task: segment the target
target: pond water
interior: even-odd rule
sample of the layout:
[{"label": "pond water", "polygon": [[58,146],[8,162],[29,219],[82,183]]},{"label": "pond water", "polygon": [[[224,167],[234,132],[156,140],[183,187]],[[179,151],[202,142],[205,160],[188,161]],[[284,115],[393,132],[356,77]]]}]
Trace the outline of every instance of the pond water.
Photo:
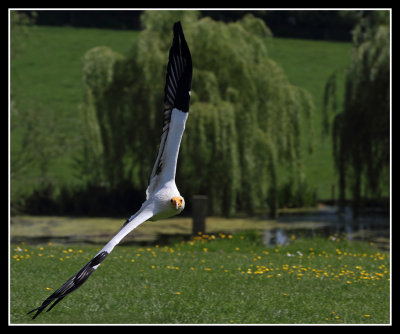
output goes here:
[{"label": "pond water", "polygon": [[267,246],[282,245],[289,243],[294,238],[319,236],[335,238],[344,237],[348,240],[360,240],[372,242],[377,246],[384,249],[389,249],[390,245],[390,217],[377,211],[371,210],[357,219],[353,219],[351,208],[346,208],[344,213],[339,215],[337,207],[321,205],[316,211],[299,214],[285,214],[280,216],[272,228],[266,229],[263,235],[263,241]]},{"label": "pond water", "polygon": [[[339,216],[337,207],[320,204],[318,208],[312,211],[302,212],[297,211],[290,214],[281,214],[279,218],[275,220],[262,219],[259,225],[253,228],[258,230],[265,245],[273,248],[276,244],[283,245],[290,243],[295,238],[320,236],[334,238],[345,238],[349,240],[360,240],[374,243],[378,247],[386,250],[390,250],[391,224],[389,214],[373,209],[362,215],[356,221],[352,217],[352,212],[350,208],[346,208],[345,213]],[[109,233],[90,235],[87,228],[82,232],[72,231],[71,235],[63,233],[65,229],[57,230],[62,224],[71,225],[71,220],[64,217],[57,220],[53,217],[49,217],[46,222],[41,216],[34,219],[18,219],[12,221],[11,232],[19,226],[19,233],[11,234],[11,241],[17,243],[22,241],[33,244],[37,244],[50,242],[103,244],[109,240],[115,233]],[[140,238],[135,237],[124,241],[126,245],[131,244],[142,245],[167,244],[175,240],[191,240],[192,234],[187,232],[191,229],[189,219],[183,219],[180,226],[184,232],[180,233],[156,233],[142,234]],[[228,233],[234,233],[230,230],[232,222],[225,223],[219,232]],[[31,229],[36,224],[35,235],[22,233]],[[237,232],[247,227],[242,227],[232,229]],[[209,233],[219,233],[214,231]]]}]

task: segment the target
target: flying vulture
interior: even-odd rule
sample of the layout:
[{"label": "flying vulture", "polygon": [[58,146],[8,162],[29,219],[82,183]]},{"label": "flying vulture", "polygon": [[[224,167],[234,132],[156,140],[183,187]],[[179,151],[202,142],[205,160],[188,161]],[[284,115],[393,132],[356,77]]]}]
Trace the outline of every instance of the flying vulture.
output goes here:
[{"label": "flying vulture", "polygon": [[139,210],[126,221],[116,235],[81,269],[69,279],[57,290],[52,294],[38,307],[28,313],[37,312],[33,315],[33,320],[48,306],[53,303],[47,310],[49,311],[66,296],[81,286],[121,240],[135,228],[146,221],[167,218],[181,213],[185,206],[185,201],[178,190],[175,181],[176,167],[180,144],[188,116],[192,76],[192,64],[191,55],[183,33],[181,22],[175,22],[173,28],[173,41],[169,53],[166,78],[164,102],[163,121],[161,140],[157,157],[149,179],[149,183],[146,192],[146,198]]}]

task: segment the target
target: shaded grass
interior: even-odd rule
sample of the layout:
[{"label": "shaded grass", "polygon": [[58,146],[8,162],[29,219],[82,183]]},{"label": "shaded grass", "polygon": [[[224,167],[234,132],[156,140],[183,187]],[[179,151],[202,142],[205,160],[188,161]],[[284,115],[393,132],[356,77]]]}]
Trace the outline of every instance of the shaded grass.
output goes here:
[{"label": "shaded grass", "polygon": [[118,246],[84,286],[66,298],[50,312],[42,314],[33,322],[25,313],[36,306],[81,267],[98,251],[100,247],[48,245],[39,246],[11,245],[11,256],[10,319],[11,323],[178,323],[222,323],[230,324],[263,323],[267,324],[282,323],[292,324],[305,323],[390,323],[390,309],[389,254],[378,250],[365,243],[348,242],[337,238],[319,238],[295,240],[288,246],[266,248],[260,244],[255,232],[231,235],[224,234],[200,236],[192,240],[162,247],[148,247]]},{"label": "shaded grass", "polygon": [[[94,218],[86,217],[39,216],[17,216],[11,218],[11,224],[10,235],[12,240],[20,240],[37,238],[77,238],[82,237],[82,241],[108,242],[118,231],[127,218],[96,217]],[[180,216],[153,222],[148,221],[137,228],[134,233],[129,234],[123,241],[154,241],[159,234],[168,235],[191,235],[193,222],[191,217]],[[216,233],[223,231],[230,233],[246,230],[265,230],[267,227],[272,228],[276,226],[276,222],[269,220],[246,218],[238,218],[206,217],[206,224],[207,233]]]}]

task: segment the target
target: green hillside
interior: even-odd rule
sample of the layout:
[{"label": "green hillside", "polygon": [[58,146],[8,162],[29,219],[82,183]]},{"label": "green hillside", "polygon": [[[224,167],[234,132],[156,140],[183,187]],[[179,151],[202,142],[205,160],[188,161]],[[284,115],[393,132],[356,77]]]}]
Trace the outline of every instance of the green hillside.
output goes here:
[{"label": "green hillside", "polygon": [[[307,154],[306,148],[304,151],[305,157],[304,161],[307,178],[311,184],[317,186],[319,199],[327,199],[331,198],[331,187],[336,181],[333,162],[332,151],[332,144],[330,135],[322,137],[322,112],[324,86],[329,76],[336,70],[344,70],[350,60],[351,44],[347,43],[291,39],[274,38],[270,42],[270,56],[279,63],[292,83],[308,90],[314,98],[314,102],[316,106],[316,111],[313,117],[313,139],[314,149],[313,154]],[[338,88],[339,96],[343,96],[344,86],[344,71],[338,74]],[[306,128],[301,135],[308,136]]]},{"label": "green hillside", "polygon": [[[12,96],[18,113],[33,112],[41,119],[40,125],[46,132],[46,121],[63,133],[65,140],[71,143],[62,155],[51,161],[51,178],[57,184],[76,183],[80,181],[73,171],[72,157],[79,151],[79,140],[79,105],[83,100],[82,63],[82,57],[87,50],[93,47],[101,45],[107,46],[121,53],[127,52],[137,36],[137,31],[119,31],[95,29],[76,29],[68,27],[47,27],[35,26],[30,32],[23,45],[23,49],[11,62],[11,86]],[[11,149],[20,149],[20,126],[17,125],[11,136]],[[33,184],[38,171],[32,170],[29,179],[19,180],[13,186],[26,188]]]},{"label": "green hillside", "polygon": [[[40,118],[39,125],[45,133],[49,133],[49,143],[55,140],[65,144],[61,154],[48,155],[50,163],[47,173],[56,185],[79,184],[81,176],[75,171],[74,158],[80,149],[79,106],[83,98],[83,85],[81,75],[82,65],[81,58],[87,50],[95,46],[107,46],[122,54],[128,52],[138,33],[134,31],[95,29],[81,29],[66,27],[48,27],[38,26],[33,28],[23,46],[23,50],[12,60],[10,70],[12,95],[17,111],[21,115],[29,111]],[[321,109],[324,86],[329,75],[337,69],[344,69],[349,60],[351,44],[347,43],[273,38],[268,41],[270,55],[283,69],[292,83],[305,88],[312,94],[316,107],[316,112],[313,116],[313,132],[314,152],[311,156],[304,148],[304,162],[306,176],[309,184],[317,187],[318,198],[323,199],[331,198],[331,185],[335,183],[330,136],[321,139]],[[14,191],[28,192],[39,182],[37,178],[39,171],[33,168],[12,181],[11,186]],[[15,152],[21,151],[21,135],[22,127],[17,124],[11,133],[11,149]],[[304,128],[302,136],[308,136],[309,132]],[[57,133],[57,139],[50,138]]]}]

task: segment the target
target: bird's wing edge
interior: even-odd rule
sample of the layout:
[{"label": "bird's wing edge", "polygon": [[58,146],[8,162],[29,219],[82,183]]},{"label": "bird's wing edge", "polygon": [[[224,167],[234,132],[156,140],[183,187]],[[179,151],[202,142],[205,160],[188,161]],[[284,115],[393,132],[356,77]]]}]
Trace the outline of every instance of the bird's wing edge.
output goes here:
[{"label": "bird's wing edge", "polygon": [[46,310],[49,311],[65,297],[80,287],[97,268],[119,242],[128,234],[139,225],[148,220],[154,215],[151,204],[149,204],[147,200],[138,211],[127,220],[115,236],[105,245],[101,251],[96,254],[89,262],[63,284],[63,285],[47,298],[46,298],[40,306],[28,312],[28,314],[36,312],[31,319],[34,319],[48,306],[53,302],[55,302]]}]

